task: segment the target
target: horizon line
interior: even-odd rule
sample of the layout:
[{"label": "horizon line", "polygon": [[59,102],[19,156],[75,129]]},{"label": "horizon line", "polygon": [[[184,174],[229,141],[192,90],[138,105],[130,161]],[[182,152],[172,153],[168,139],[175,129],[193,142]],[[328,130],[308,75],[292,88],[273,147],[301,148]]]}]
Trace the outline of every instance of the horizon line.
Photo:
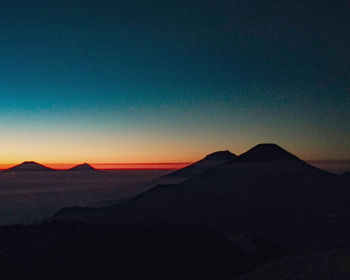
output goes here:
[{"label": "horizon line", "polygon": [[[149,163],[87,163],[97,169],[103,170],[114,169],[168,169],[170,170],[175,169],[179,169],[189,165],[194,162],[151,162]],[[74,167],[84,163],[47,163],[35,162],[37,163],[53,169],[61,170],[65,170],[70,169]],[[0,170],[5,170],[19,165],[23,163],[23,162],[19,163],[0,163]]]},{"label": "horizon line", "polygon": [[[37,163],[53,169],[60,170],[66,170],[82,164],[87,163],[93,167],[100,170],[113,170],[123,169],[127,170],[138,169],[166,169],[171,170],[180,169],[185,167],[195,162],[194,160],[190,162],[138,162],[110,163],[91,163],[87,162],[81,163],[57,163],[35,162]],[[350,159],[346,160],[322,159],[316,160],[304,160],[311,164],[327,164],[346,163],[350,164]],[[23,163],[0,163],[0,170],[5,170],[19,165]]]}]

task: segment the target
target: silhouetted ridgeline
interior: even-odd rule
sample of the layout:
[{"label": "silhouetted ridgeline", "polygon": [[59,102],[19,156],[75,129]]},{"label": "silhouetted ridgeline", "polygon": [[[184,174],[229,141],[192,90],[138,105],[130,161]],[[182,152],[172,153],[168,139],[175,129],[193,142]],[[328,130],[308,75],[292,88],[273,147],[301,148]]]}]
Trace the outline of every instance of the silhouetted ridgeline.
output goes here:
[{"label": "silhouetted ridgeline", "polygon": [[84,163],[73,167],[70,169],[68,170],[73,171],[96,171],[96,169],[87,163]]},{"label": "silhouetted ridgeline", "polygon": [[[3,171],[6,172],[27,172],[52,171],[56,171],[55,169],[51,168],[48,167],[33,161],[25,161],[25,162],[7,169]],[[75,166],[69,169],[71,171],[95,171],[96,169],[87,163],[83,163]]]},{"label": "silhouetted ridgeline", "polygon": [[236,158],[237,156],[226,150],[227,151],[219,151],[208,155],[202,159],[186,167],[176,171],[161,178],[161,183],[177,183],[185,180],[195,176],[209,169],[222,164],[230,161]]},{"label": "silhouetted ridgeline", "polygon": [[323,171],[310,165],[274,144],[260,144],[243,154],[205,170],[183,182],[175,185],[160,186],[145,192],[122,204],[101,209],[69,208],[63,209],[53,217],[57,220],[72,220],[85,221],[91,223],[134,223],[143,222],[150,223],[169,222],[178,224],[195,223],[202,223],[210,226],[222,233],[229,238],[238,234],[245,233],[254,234],[272,242],[279,246],[293,250],[304,250],[314,248],[334,248],[348,242],[350,237],[350,226],[348,222],[350,215],[348,204],[350,193],[349,187],[340,176]]},{"label": "silhouetted ridgeline", "polygon": [[[259,144],[238,157],[227,151],[214,153],[191,165],[159,179],[160,184],[140,194],[108,207],[100,208],[63,208],[46,224],[38,226],[24,226],[0,227],[0,262],[2,266],[0,279],[22,279],[26,278],[43,279],[188,279],[296,279],[297,277],[347,279],[350,255],[350,211],[349,207],[350,185],[348,174],[336,175],[310,165],[275,144]],[[90,165],[77,166],[78,171],[91,171]],[[90,180],[96,173],[86,172],[84,178]],[[23,166],[39,168],[35,163]],[[69,175],[78,174],[74,172],[62,172]],[[180,182],[175,184],[165,184],[171,181]]]},{"label": "silhouetted ridgeline", "polygon": [[33,161],[27,161],[20,164],[5,170],[4,172],[24,172],[49,171],[55,171],[55,170]]}]

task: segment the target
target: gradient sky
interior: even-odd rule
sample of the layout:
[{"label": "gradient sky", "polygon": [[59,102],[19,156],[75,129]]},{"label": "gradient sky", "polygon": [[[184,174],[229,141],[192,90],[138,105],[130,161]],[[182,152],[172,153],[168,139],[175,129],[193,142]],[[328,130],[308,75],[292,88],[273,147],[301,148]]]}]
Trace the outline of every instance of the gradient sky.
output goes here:
[{"label": "gradient sky", "polygon": [[194,161],[213,151],[227,149],[238,154],[261,142],[274,142],[305,159],[350,160],[350,1],[270,1],[239,0],[235,1],[67,1],[42,0],[19,1],[1,1],[0,18],[0,163],[11,163],[32,160],[49,163],[91,162],[96,163],[121,162],[183,162]]}]

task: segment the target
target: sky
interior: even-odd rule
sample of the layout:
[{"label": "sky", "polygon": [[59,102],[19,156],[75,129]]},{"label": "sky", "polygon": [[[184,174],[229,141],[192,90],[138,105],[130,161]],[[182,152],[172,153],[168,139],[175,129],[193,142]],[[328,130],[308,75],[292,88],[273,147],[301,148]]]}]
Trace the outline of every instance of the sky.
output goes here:
[{"label": "sky", "polygon": [[309,160],[350,160],[350,1],[280,1],[276,0],[198,1],[64,1],[26,1],[1,1],[0,18],[0,165],[31,160],[47,163],[104,163],[191,162],[217,150],[228,150],[238,155],[261,142],[274,142],[300,157]]}]

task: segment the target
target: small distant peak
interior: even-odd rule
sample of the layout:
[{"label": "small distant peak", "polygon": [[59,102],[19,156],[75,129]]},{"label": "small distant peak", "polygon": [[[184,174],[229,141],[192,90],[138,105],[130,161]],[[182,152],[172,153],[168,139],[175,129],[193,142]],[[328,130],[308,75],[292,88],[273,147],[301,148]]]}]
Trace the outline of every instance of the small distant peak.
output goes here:
[{"label": "small distant peak", "polygon": [[20,164],[15,166],[8,169],[6,170],[9,171],[50,171],[55,170],[38,163],[34,161],[25,161]]},{"label": "small distant peak", "polygon": [[241,160],[248,161],[296,161],[301,162],[301,160],[292,154],[282,148],[276,144],[272,143],[263,143],[257,145],[251,149],[244,153],[239,156],[240,161]]},{"label": "small distant peak", "polygon": [[235,158],[238,157],[229,151],[227,150],[223,151],[219,151],[212,153],[208,155],[203,159],[207,160],[230,160]]},{"label": "small distant peak", "polygon": [[95,171],[96,169],[89,164],[88,163],[85,163],[78,165],[70,169],[72,171]]}]

